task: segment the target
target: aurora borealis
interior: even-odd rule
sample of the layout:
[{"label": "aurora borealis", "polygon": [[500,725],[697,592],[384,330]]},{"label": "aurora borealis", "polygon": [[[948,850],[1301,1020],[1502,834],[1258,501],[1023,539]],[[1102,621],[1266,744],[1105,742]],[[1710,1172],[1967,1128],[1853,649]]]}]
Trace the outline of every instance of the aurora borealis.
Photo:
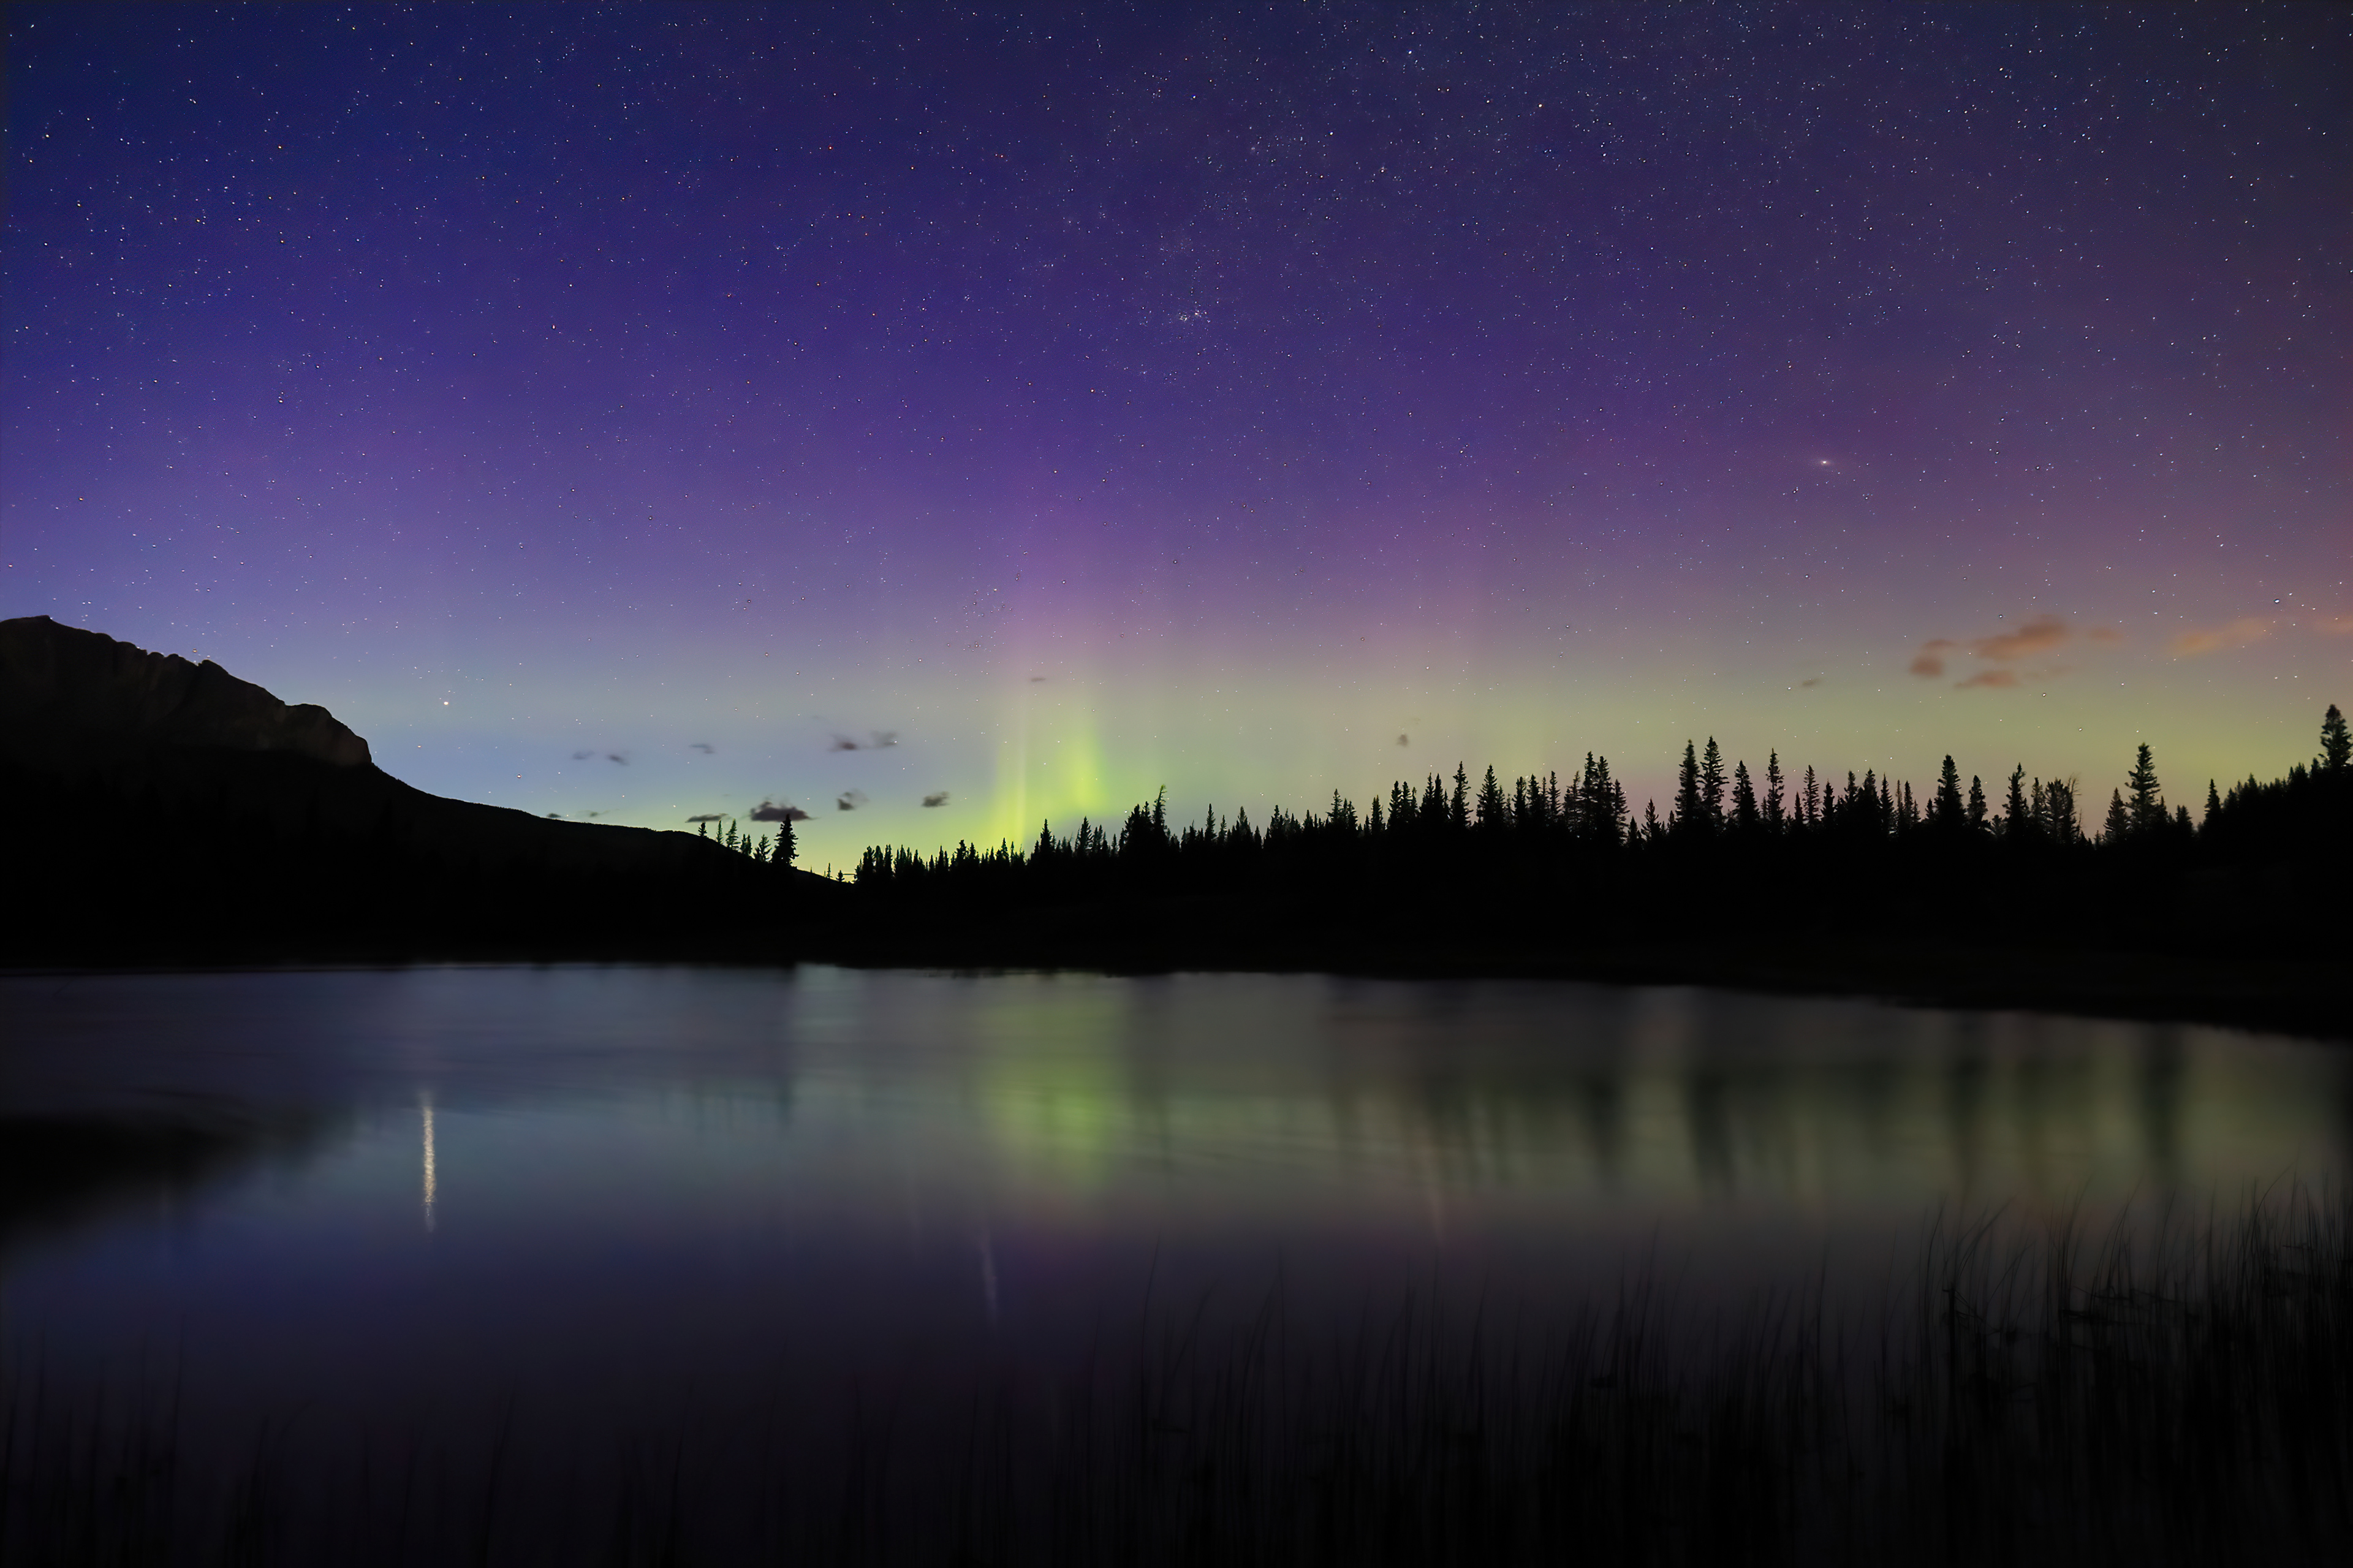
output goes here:
[{"label": "aurora borealis", "polygon": [[2098,802],[2147,739],[2174,801],[2308,757],[2322,707],[2352,700],[2353,15],[2337,7],[1386,8],[841,14],[732,7],[108,7],[10,6],[1,605],[203,658],[349,721],[390,772],[438,794],[649,826],[789,801],[806,809],[804,863],[845,865],[866,842],[1018,838],[1168,789],[1171,813],[1307,805],[1467,764],[1566,772],[1603,752],[1637,797],[1659,795],[1686,736],[1803,769],[2073,774]]}]

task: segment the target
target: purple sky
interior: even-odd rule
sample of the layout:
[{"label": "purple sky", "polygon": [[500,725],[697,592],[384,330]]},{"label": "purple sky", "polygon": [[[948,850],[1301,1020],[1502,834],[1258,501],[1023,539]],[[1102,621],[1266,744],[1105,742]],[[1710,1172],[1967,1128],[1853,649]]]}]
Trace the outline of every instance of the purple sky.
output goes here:
[{"label": "purple sky", "polygon": [[2343,8],[1293,9],[1191,17],[1053,7],[1016,21],[711,7],[134,7],[10,5],[1,606],[206,658],[351,721],[393,773],[442,794],[653,826],[791,800],[818,865],[876,840],[1029,835],[1168,787],[1174,810],[1308,805],[1468,763],[1563,771],[1599,750],[1643,794],[1660,791],[1686,735],[1823,770],[2077,774],[2095,800],[2148,739],[2173,798],[2309,756],[2322,706],[2352,700],[2353,12]]}]

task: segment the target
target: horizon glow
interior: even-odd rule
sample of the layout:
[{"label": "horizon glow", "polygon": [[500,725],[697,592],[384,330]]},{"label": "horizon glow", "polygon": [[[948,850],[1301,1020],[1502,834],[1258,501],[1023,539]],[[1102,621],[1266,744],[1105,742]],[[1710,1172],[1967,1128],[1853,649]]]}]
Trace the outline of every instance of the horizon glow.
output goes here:
[{"label": "horizon glow", "polygon": [[645,826],[797,804],[804,865],[846,867],[866,844],[1024,843],[1167,792],[1173,818],[1371,801],[1398,777],[1559,771],[1604,753],[1635,801],[1665,797],[1684,742],[1717,738],[1728,758],[1929,782],[1947,752],[1966,776],[2079,776],[2090,816],[2147,740],[2172,803],[2309,758],[2323,708],[2353,700],[2353,14],[2324,7],[2230,15],[2097,7],[1412,13],[821,16],[695,9],[112,8],[9,8],[4,615],[39,614],[223,667],[351,723],[390,773],[442,795]]}]

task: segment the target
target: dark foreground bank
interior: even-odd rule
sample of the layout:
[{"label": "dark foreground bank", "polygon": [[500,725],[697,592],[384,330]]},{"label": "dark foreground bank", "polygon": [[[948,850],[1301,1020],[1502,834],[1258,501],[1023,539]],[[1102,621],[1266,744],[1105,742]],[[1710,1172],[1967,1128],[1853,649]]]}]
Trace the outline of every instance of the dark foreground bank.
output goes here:
[{"label": "dark foreground bank", "polygon": [[1529,1321],[1496,1300],[1396,1301],[1345,1324],[1294,1321],[1277,1283],[1251,1312],[1219,1317],[1200,1302],[1158,1302],[1104,1335],[1084,1370],[1049,1386],[1008,1375],[960,1385],[807,1375],[757,1390],[685,1391],[611,1443],[586,1446],[489,1389],[478,1420],[440,1427],[361,1431],[294,1409],[230,1438],[183,1429],[168,1366],[110,1389],[64,1388],[35,1364],[10,1365],[0,1415],[0,1558],[39,1563],[663,1563],[778,1561],[836,1563],[2316,1563],[2339,1561],[2353,1513],[2353,1212],[2342,1195],[2288,1193],[2212,1224],[2177,1215],[2094,1238],[2063,1231],[2021,1241],[1997,1228],[1935,1231],[1869,1321],[1836,1320],[1801,1288],[1730,1307],[1678,1303],[1638,1279],[1562,1321]]}]

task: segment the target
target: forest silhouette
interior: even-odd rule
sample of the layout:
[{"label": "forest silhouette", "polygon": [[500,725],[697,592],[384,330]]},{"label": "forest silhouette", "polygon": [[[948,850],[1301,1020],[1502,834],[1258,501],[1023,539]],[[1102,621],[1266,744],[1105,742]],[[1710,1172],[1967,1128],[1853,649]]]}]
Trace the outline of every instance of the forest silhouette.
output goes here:
[{"label": "forest silhouette", "polygon": [[[2353,861],[2353,770],[2342,711],[2328,707],[2316,756],[2272,781],[2205,782],[2200,811],[2168,800],[2151,746],[2140,744],[2094,825],[2076,778],[2038,778],[2016,763],[1989,788],[1947,756],[1933,784],[1786,768],[1775,751],[1758,770],[1725,759],[1715,740],[1685,745],[1669,809],[1634,806],[1606,758],[1589,753],[1572,775],[1467,772],[1396,784],[1364,809],[1336,792],[1323,809],[1170,821],[1164,793],[1113,823],[1045,824],[1027,846],[870,847],[855,866],[849,946],[955,962],[1082,960],[1445,973],[1585,973],[1606,978],[1731,978],[1811,986],[1832,967],[1876,966],[1894,981],[1936,967],[1936,992],[1972,956],[2012,972],[2097,953],[2186,962],[2317,962],[2337,984],[2349,936],[2344,879]],[[2134,990],[2129,968],[2112,984]]]},{"label": "forest silhouette", "polygon": [[2105,792],[2012,765],[1989,784],[1947,758],[1931,784],[1730,759],[1713,739],[1685,743],[1672,797],[1636,806],[1607,758],[1588,752],[1572,771],[1401,779],[1363,807],[1336,791],[1320,807],[1171,819],[1164,792],[1112,820],[1042,825],[1027,843],[875,846],[830,877],[800,868],[792,810],[764,805],[748,825],[699,818],[694,835],[573,822],[427,795],[378,770],[363,742],[322,710],[288,704],[222,671],[32,616],[0,625],[0,805],[21,828],[0,845],[5,951],[14,963],[90,965],[531,959],[1172,969],[1282,969],[1433,975],[1530,975],[1857,992],[1958,1005],[2036,1006],[2267,1025],[2346,1036],[2347,872],[2353,869],[2353,763],[2341,710],[2327,709],[2316,753],[2277,776],[2169,795],[2145,742]]},{"label": "forest silhouette", "polygon": [[2343,713],[2331,704],[2322,724],[2320,755],[2273,782],[2207,783],[2201,815],[2168,803],[2149,744],[2141,743],[2097,830],[2086,831],[2074,778],[2045,780],[2015,765],[1992,803],[1979,776],[1963,785],[1950,754],[1925,800],[1909,783],[1847,772],[1842,784],[1810,767],[1793,779],[1773,752],[1758,776],[1742,760],[1726,773],[1716,741],[1684,747],[1675,798],[1663,820],[1651,802],[1637,816],[1606,758],[1588,753],[1577,773],[1514,776],[1507,789],[1491,764],[1474,787],[1462,766],[1417,785],[1400,780],[1364,812],[1335,791],[1323,813],[1272,810],[1260,827],[1243,811],[1172,826],[1161,795],[1131,809],[1117,828],[1082,818],[1071,834],[1057,836],[1050,820],[1026,850],[1006,842],[986,851],[963,841],[927,857],[906,847],[870,847],[855,866],[856,885],[881,903],[965,899],[1039,902],[1078,897],[1281,889],[1355,896],[1381,880],[1471,885],[1490,895],[1572,893],[1578,875],[1860,874],[1883,869],[1911,873],[1927,892],[1962,899],[2052,871],[2222,869],[2287,858],[2343,856],[2352,841],[2353,777]]}]

